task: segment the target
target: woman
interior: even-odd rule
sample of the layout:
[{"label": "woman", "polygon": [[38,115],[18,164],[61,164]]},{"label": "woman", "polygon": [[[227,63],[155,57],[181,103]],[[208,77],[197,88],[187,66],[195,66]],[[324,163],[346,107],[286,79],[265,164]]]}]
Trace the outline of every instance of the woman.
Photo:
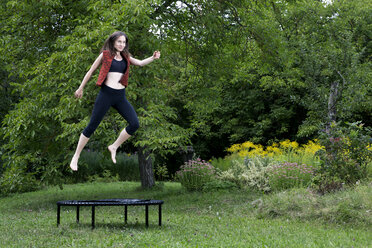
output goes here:
[{"label": "woman", "polygon": [[86,74],[80,86],[75,93],[75,97],[82,98],[83,94],[83,89],[95,70],[102,64],[96,85],[101,87],[94,106],[90,122],[80,136],[76,150],[69,167],[74,171],[77,171],[79,157],[81,152],[91,136],[96,129],[111,106],[117,110],[129,124],[120,134],[116,141],[108,147],[113,163],[116,163],[116,151],[121,144],[134,134],[139,127],[137,115],[134,109],[125,97],[125,89],[128,85],[129,68],[131,64],[141,66],[147,65],[155,60],[160,58],[160,51],[155,51],[151,57],[143,60],[138,60],[130,56],[128,48],[128,38],[125,33],[118,31],[112,34],[105,42],[100,54]]}]

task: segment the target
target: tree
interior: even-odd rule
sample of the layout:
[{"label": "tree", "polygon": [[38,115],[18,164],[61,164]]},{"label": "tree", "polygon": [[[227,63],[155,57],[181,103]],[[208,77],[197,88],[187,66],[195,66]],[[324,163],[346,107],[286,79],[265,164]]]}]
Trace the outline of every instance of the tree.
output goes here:
[{"label": "tree", "polygon": [[233,18],[243,35],[237,37],[241,45],[233,47],[235,54],[245,54],[236,59],[233,78],[228,85],[230,92],[226,95],[230,100],[217,116],[224,116],[227,132],[235,131],[229,137],[233,141],[250,138],[262,142],[287,136],[299,139],[307,139],[315,137],[324,124],[335,118],[352,121],[362,120],[370,126],[371,114],[371,73],[366,70],[371,67],[368,50],[370,50],[366,28],[368,26],[367,1],[336,1],[328,6],[321,1],[263,1],[259,2],[243,1],[239,3],[233,2],[230,7]]},{"label": "tree", "polygon": [[[124,4],[110,1],[91,2],[84,2],[87,11],[84,17],[78,18],[76,27],[71,27],[70,33],[59,36],[51,46],[53,50],[42,60],[38,60],[34,68],[27,73],[25,83],[16,85],[18,91],[22,93],[22,99],[3,121],[4,125],[2,131],[8,142],[4,145],[6,170],[18,169],[20,175],[33,175],[47,183],[62,183],[64,174],[68,173],[68,164],[76,144],[78,135],[88,123],[92,104],[97,90],[93,82],[87,86],[85,97],[82,101],[74,99],[73,94],[85,73],[98,54],[104,39],[115,30],[122,30],[129,34],[130,50],[135,57],[142,57],[152,53],[158,43],[156,36],[150,30],[150,17],[154,10],[150,3],[141,1],[128,1]],[[166,61],[164,64],[153,65],[139,69],[133,69],[128,92],[128,96],[134,104],[138,112],[142,127],[133,143],[140,148],[139,162],[144,171],[150,171],[142,181],[144,187],[151,187],[154,183],[149,155],[151,151],[166,154],[187,143],[191,132],[172,123],[176,116],[173,109],[167,105],[170,92],[166,90],[170,83],[163,78],[166,74],[162,68],[168,66]],[[123,127],[122,120],[118,116],[108,115],[97,130],[91,143],[107,144],[116,138],[118,130]],[[44,19],[43,12],[39,18]],[[96,79],[96,74],[91,81]],[[21,9],[18,14],[22,15]]]},{"label": "tree", "polygon": [[[30,185],[35,183],[31,170],[26,168],[28,161],[24,161],[22,156],[9,157],[9,151],[17,147],[17,143],[12,137],[16,133],[6,134],[6,121],[9,117],[7,113],[16,108],[16,103],[20,102],[22,98],[26,98],[32,89],[23,87],[25,83],[32,79],[32,72],[34,67],[51,53],[55,40],[59,37],[67,34],[77,25],[73,20],[82,16],[86,13],[84,6],[86,1],[81,1],[77,2],[67,0],[65,1],[2,1],[0,5],[1,18],[0,19],[0,29],[1,33],[0,42],[0,52],[2,60],[0,64],[1,80],[1,120],[3,124],[2,137],[1,142],[2,166],[5,170],[5,174],[0,181],[0,187],[4,186],[16,191],[31,190],[34,186]],[[22,132],[25,123],[19,123],[17,132]],[[18,141],[20,146],[25,147],[26,139],[22,142]],[[14,117],[16,122],[21,121],[18,115]],[[12,164],[17,164],[17,167],[12,167]],[[26,103],[25,111],[29,107]],[[18,107],[23,108],[22,103]],[[27,179],[31,184],[26,183]],[[30,134],[35,134],[31,130]],[[30,173],[26,175],[25,171]],[[33,144],[29,144],[31,148]]]},{"label": "tree", "polygon": [[[303,87],[303,92],[307,93],[298,101],[307,111],[308,116],[300,127],[297,137],[311,137],[317,132],[322,124],[336,120],[337,116],[349,119],[356,118],[349,112],[353,109],[358,109],[360,105],[365,106],[364,111],[368,109],[370,113],[371,107],[370,75],[365,69],[371,66],[368,57],[368,35],[364,28],[368,25],[368,15],[366,11],[366,6],[372,6],[368,1],[336,1],[332,4],[327,5],[320,1],[286,1],[282,2],[266,1],[272,9],[267,9],[265,15],[271,24],[270,34],[261,39],[256,36],[255,40],[260,44],[261,49],[268,59],[267,63],[275,68],[286,84]],[[366,120],[370,120],[370,114],[365,111],[361,117]],[[278,88],[276,81],[272,81],[268,87]],[[266,49],[274,46],[275,50]]]}]

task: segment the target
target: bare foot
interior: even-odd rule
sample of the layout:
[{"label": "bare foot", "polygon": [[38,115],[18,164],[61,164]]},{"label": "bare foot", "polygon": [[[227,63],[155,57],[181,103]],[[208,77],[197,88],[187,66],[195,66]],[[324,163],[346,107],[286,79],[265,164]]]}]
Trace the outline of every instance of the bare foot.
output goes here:
[{"label": "bare foot", "polygon": [[109,145],[111,146],[108,146],[108,150],[110,151],[112,160],[115,165],[116,163],[116,153],[117,147],[116,149],[113,145]]},{"label": "bare foot", "polygon": [[70,167],[73,171],[77,171],[78,169],[78,159],[80,158],[75,158],[75,156],[74,156],[71,161],[70,166]]}]

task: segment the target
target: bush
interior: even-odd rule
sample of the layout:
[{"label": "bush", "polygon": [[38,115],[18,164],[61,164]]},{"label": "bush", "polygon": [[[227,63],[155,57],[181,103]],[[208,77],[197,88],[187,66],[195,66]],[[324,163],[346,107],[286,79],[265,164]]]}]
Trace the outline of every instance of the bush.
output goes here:
[{"label": "bush", "polygon": [[102,174],[102,176],[96,175],[90,176],[88,177],[88,181],[93,182],[103,182],[107,183],[112,182],[116,182],[120,181],[119,178],[118,174],[117,173],[114,177],[109,170],[105,170]]},{"label": "bush", "polygon": [[9,167],[8,169],[4,171],[4,172],[0,178],[0,195],[4,196],[13,193],[21,192],[19,193],[25,192],[32,191],[40,188],[40,184],[31,173],[26,173],[22,168],[16,167]]},{"label": "bush", "polygon": [[205,161],[198,158],[198,159],[194,160],[190,160],[180,167],[180,170],[176,172],[176,178],[187,190],[192,191],[198,191],[202,190],[204,185],[208,182],[212,181],[216,176],[216,171],[214,167],[209,163]]},{"label": "bush", "polygon": [[327,193],[332,193],[340,190],[344,188],[345,183],[343,183],[341,179],[338,176],[332,175],[326,172],[321,172],[323,173],[316,172],[316,174],[313,178],[312,182],[313,184],[313,188],[315,188],[319,194],[323,195]]},{"label": "bush", "polygon": [[238,186],[234,183],[229,181],[225,181],[217,179],[209,182],[205,183],[203,187],[203,191],[207,192],[218,191],[228,191],[238,189]]},{"label": "bush", "polygon": [[115,164],[112,163],[111,158],[109,158],[110,163],[109,170],[111,171],[112,175],[118,175],[121,182],[122,181],[139,181],[140,179],[139,167],[138,160],[138,156],[136,155],[131,155],[124,153],[119,152],[116,157],[117,163]]},{"label": "bush", "polygon": [[114,177],[121,181],[138,181],[140,178],[139,172],[138,159],[137,155],[130,155],[120,152],[117,153],[116,157],[117,163],[113,164],[111,157],[106,154],[97,152],[89,151],[83,151],[80,158],[79,163],[78,171],[71,176],[74,182],[80,182],[91,181],[95,178],[107,178],[109,174]]},{"label": "bush", "polygon": [[359,121],[355,123],[349,123],[345,126],[342,126],[338,123],[333,123],[328,132],[321,133],[320,138],[320,143],[326,148],[318,152],[321,160],[321,165],[318,171],[320,175],[317,179],[316,183],[326,188],[329,183],[333,184],[334,182],[339,181],[346,184],[354,184],[358,181],[368,178],[367,168],[372,158],[372,151],[370,148],[371,141],[370,130],[364,127]]},{"label": "bush", "polygon": [[233,156],[227,156],[229,157],[221,158],[214,158],[211,160],[211,164],[217,169],[221,170],[222,171],[226,171],[230,168],[232,164]]},{"label": "bush", "polygon": [[268,172],[271,167],[277,163],[271,158],[265,157],[257,156],[250,159],[245,157],[244,161],[234,160],[233,164],[229,170],[220,173],[219,179],[233,182],[241,188],[248,188],[256,190],[265,192],[270,191],[270,188],[268,176]]},{"label": "bush", "polygon": [[155,175],[156,175],[158,180],[161,181],[163,181],[167,179],[168,177],[169,179],[169,173],[167,168],[166,165],[157,165],[155,168]]},{"label": "bush", "polygon": [[310,185],[312,178],[314,174],[314,167],[303,164],[291,163],[287,162],[277,165],[275,165],[268,170],[269,178],[269,183],[272,190],[281,190],[296,187],[302,187]]}]

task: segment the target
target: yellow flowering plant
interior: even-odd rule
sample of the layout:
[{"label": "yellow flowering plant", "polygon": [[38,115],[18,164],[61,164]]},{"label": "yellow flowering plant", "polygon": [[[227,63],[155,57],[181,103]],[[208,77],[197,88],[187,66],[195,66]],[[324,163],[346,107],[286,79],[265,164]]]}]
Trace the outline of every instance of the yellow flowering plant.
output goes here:
[{"label": "yellow flowering plant", "polygon": [[316,167],[319,163],[319,159],[317,155],[316,157],[316,152],[324,148],[316,140],[310,141],[306,144],[300,145],[295,141],[291,141],[287,139],[278,143],[274,143],[270,146],[265,147],[260,144],[255,144],[250,141],[245,142],[241,144],[235,144],[226,150],[231,153],[231,157],[232,156],[236,155],[242,159],[249,157],[261,156],[262,157],[269,157],[276,161],[281,162],[295,162],[301,164],[305,163]]}]

